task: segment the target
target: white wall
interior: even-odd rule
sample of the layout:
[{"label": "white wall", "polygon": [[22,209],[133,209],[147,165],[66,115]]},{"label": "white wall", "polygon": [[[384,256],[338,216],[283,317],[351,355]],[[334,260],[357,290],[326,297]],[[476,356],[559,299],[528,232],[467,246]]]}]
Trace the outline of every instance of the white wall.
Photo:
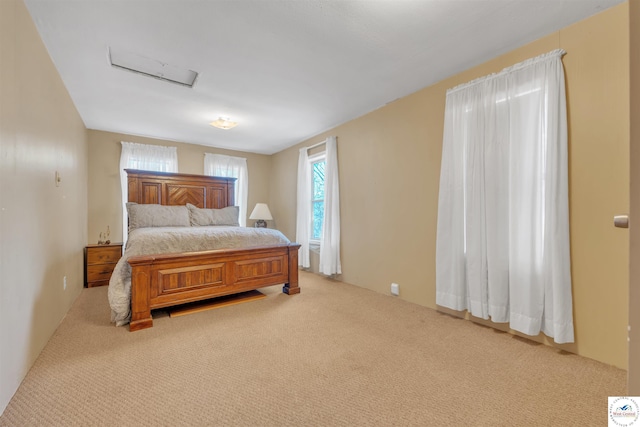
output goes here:
[{"label": "white wall", "polygon": [[[22,0],[0,0],[0,413],[4,410],[31,366],[81,291],[83,284],[83,248],[87,240],[87,131],[50,59]],[[55,170],[60,172],[62,181],[58,187],[54,182]],[[67,276],[67,289],[63,289],[63,276]]]}]

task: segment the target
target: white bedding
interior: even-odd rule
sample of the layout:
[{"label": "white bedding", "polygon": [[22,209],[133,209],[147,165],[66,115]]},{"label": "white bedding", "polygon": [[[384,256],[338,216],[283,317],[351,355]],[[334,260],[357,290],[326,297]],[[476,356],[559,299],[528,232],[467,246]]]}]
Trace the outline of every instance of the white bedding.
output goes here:
[{"label": "white bedding", "polygon": [[117,263],[110,280],[108,292],[108,296],[111,309],[111,320],[119,327],[130,322],[131,276],[131,268],[127,260],[132,256],[156,254],[188,252],[218,249],[228,249],[286,244],[290,242],[282,233],[276,230],[264,228],[251,228],[227,226],[210,226],[208,227],[159,227],[141,228],[131,231],[123,257]]}]

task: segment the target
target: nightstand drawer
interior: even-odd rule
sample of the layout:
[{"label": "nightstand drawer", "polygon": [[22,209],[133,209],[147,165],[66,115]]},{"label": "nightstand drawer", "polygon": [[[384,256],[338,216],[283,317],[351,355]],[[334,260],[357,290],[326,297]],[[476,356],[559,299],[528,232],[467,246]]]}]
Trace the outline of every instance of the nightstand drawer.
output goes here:
[{"label": "nightstand drawer", "polygon": [[110,264],[105,264],[87,265],[87,281],[90,282],[105,280],[109,280],[112,273],[115,267],[116,263],[108,263]]},{"label": "nightstand drawer", "polygon": [[87,285],[88,288],[90,288],[102,286],[108,286],[109,284],[109,280],[105,280],[103,281],[89,282]]},{"label": "nightstand drawer", "polygon": [[85,285],[90,288],[92,287],[108,285],[110,278],[115,267],[122,254],[122,243],[115,243],[108,245],[88,245],[85,249]]},{"label": "nightstand drawer", "polygon": [[106,246],[97,248],[95,247],[90,249],[87,253],[87,265],[99,264],[108,263],[116,263],[120,259],[122,250],[121,246]]}]

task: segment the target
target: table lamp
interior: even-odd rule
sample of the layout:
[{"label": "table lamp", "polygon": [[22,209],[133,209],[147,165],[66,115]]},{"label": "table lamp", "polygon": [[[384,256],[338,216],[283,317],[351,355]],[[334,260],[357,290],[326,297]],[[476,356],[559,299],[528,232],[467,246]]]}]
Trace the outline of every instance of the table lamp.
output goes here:
[{"label": "table lamp", "polygon": [[266,220],[271,220],[273,219],[267,204],[263,203],[257,203],[251,213],[249,218],[256,220],[255,227],[266,228],[267,226]]}]

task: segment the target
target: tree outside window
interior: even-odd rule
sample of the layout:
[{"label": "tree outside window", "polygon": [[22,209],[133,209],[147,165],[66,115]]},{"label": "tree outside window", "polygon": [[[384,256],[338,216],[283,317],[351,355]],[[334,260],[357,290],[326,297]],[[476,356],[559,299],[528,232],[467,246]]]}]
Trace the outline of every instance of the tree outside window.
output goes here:
[{"label": "tree outside window", "polygon": [[321,240],[322,236],[322,229],[324,213],[325,181],[325,161],[323,157],[322,159],[311,161],[312,167],[312,227],[311,240]]}]

